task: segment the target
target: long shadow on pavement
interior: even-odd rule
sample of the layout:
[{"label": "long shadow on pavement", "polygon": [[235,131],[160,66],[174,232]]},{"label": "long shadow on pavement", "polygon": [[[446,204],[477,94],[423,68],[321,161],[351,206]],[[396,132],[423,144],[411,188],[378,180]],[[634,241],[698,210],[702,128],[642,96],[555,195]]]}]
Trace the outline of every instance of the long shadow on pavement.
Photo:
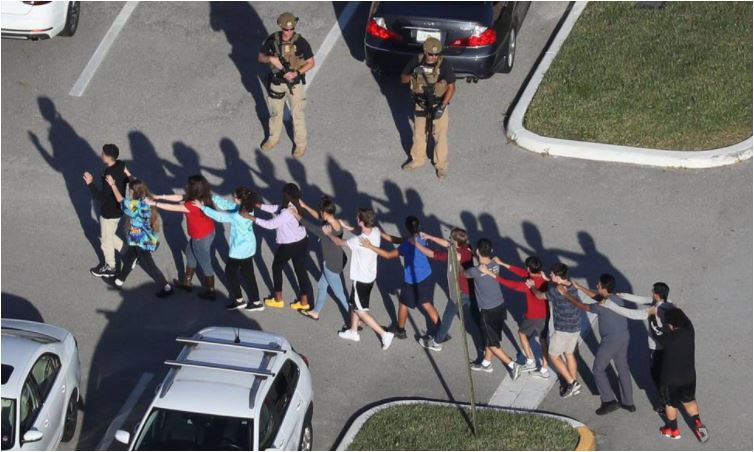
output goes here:
[{"label": "long shadow on pavement", "polygon": [[1,314],[1,318],[7,318],[34,321],[37,322],[44,322],[44,319],[38,309],[28,299],[7,292],[3,292],[0,296]]}]

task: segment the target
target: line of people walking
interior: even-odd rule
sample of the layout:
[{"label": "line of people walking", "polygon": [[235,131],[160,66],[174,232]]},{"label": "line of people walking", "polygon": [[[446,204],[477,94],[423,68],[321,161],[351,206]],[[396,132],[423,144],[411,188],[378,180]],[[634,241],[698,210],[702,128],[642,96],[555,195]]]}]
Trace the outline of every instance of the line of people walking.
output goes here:
[{"label": "line of people walking", "polygon": [[[292,261],[299,293],[288,306],[310,320],[318,322],[331,289],[346,324],[338,334],[343,340],[360,341],[359,330],[365,325],[377,334],[385,351],[395,339],[407,339],[405,327],[411,309],[420,309],[429,321],[428,331],[417,340],[422,347],[440,353],[458,309],[464,309],[470,334],[481,358],[469,364],[474,371],[493,373],[495,357],[514,381],[524,372],[547,380],[551,366],[561,379],[560,395],[565,398],[581,393],[575,354],[582,329],[582,310],[596,314],[601,341],[592,368],[601,403],[595,414],[604,415],[619,409],[635,412],[628,358],[629,320],[647,320],[652,376],[660,401],[656,409],[667,421],[660,433],[671,438],[681,437],[677,424],[678,407],[682,407],[694,421],[693,430],[699,441],[706,441],[709,435],[699,416],[695,395],[694,329],[684,312],[668,300],[669,288],[664,282],[654,283],[651,299],[616,292],[616,279],[609,273],[600,274],[595,291],[569,278],[567,264],[555,262],[546,274],[538,256],[528,256],[521,268],[496,257],[491,240],[479,238],[472,249],[467,231],[454,227],[449,240],[424,232],[417,216],[405,217],[405,236],[392,236],[379,228],[375,212],[369,208],[358,208],[353,224],[338,217],[334,200],[324,195],[316,209],[305,202],[296,183],[284,184],[279,204],[266,203],[249,187],[237,186],[229,200],[212,192],[209,182],[199,174],[188,178],[184,194],[153,194],[145,182],[134,177],[121,160],[117,146],[107,143],[100,154],[104,165],[101,189],[88,171],[82,176],[94,198],[100,203],[101,244],[105,261],[89,271],[120,289],[137,263],[159,285],[158,298],[172,296],[176,287],[192,293],[194,275],[201,272],[202,289],[197,296],[211,301],[217,298],[212,261],[216,222],[230,224],[230,243],[225,269],[229,292],[228,310],[259,311],[287,306],[283,296],[283,268]],[[182,213],[186,219],[186,265],[181,279],[169,283],[152,258],[160,243],[160,211]],[[389,327],[382,326],[370,312],[370,295],[377,281],[378,257],[402,260],[403,280],[400,291],[397,321]],[[253,260],[258,250],[254,225],[275,232],[276,247],[272,264],[273,286],[271,296],[261,300]],[[524,357],[523,364],[507,353],[501,341],[508,309],[501,287],[524,293],[525,313],[518,327],[518,337]],[[461,272],[448,274],[457,279],[461,297],[450,296],[442,317],[434,305],[434,281],[430,259],[447,262],[452,254],[458,259]],[[322,247],[323,262],[314,305],[309,304],[310,286],[306,264],[311,234]],[[607,376],[611,361],[618,373],[620,392],[616,396]],[[118,238],[118,223],[124,215],[127,219],[127,241]],[[347,296],[343,282],[346,263],[349,269],[350,289]],[[240,280],[244,279],[248,290],[244,301]],[[120,270],[116,270],[116,252],[121,256]],[[541,352],[537,357],[531,344],[537,343]],[[501,276],[504,269],[516,278]]]}]

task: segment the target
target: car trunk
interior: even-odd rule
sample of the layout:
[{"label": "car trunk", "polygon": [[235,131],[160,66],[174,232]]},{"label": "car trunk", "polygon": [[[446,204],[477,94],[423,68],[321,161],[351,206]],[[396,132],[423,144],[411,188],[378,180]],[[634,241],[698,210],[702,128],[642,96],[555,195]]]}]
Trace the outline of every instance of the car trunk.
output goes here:
[{"label": "car trunk", "polygon": [[4,14],[19,15],[24,15],[28,14],[32,10],[32,6],[22,2],[23,1],[2,1],[0,4],[0,13]]},{"label": "car trunk", "polygon": [[470,37],[477,26],[492,27],[492,6],[490,2],[382,2],[373,16],[384,18],[387,28],[403,37],[403,42],[394,42],[396,50],[413,51],[419,51],[421,44],[429,37],[434,37],[440,40],[446,48],[454,39]]}]

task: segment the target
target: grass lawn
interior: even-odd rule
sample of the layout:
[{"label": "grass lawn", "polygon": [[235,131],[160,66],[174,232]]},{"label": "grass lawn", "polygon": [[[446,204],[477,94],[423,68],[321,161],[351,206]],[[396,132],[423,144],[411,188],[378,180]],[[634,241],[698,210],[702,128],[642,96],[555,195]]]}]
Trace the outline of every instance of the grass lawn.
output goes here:
[{"label": "grass lawn", "polygon": [[472,435],[467,423],[457,408],[450,406],[424,405],[399,405],[382,410],[368,419],[351,444],[348,450],[574,450],[578,440],[578,433],[566,423],[551,418],[522,414],[514,414],[488,409],[478,410],[478,423],[480,434],[477,438]]},{"label": "grass lawn", "polygon": [[677,150],[701,150],[718,148],[741,142],[752,135],[752,2],[666,2],[662,10],[636,8],[634,2],[600,2],[588,4],[545,76],[524,118],[525,128],[543,136],[593,142]]}]

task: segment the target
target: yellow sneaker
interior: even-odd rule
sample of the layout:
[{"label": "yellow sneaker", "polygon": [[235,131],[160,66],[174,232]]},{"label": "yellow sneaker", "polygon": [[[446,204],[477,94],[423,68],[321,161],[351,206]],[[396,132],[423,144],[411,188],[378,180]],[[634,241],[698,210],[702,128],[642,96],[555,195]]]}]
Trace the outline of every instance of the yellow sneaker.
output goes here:
[{"label": "yellow sneaker", "polygon": [[299,301],[295,301],[295,302],[290,304],[289,306],[291,309],[298,310],[305,310],[307,311],[311,309],[311,306],[308,304],[304,305]]},{"label": "yellow sneaker", "polygon": [[269,297],[271,298],[266,298],[264,301],[266,306],[274,308],[282,308],[285,306],[285,302],[282,300],[277,300],[273,297]]}]

